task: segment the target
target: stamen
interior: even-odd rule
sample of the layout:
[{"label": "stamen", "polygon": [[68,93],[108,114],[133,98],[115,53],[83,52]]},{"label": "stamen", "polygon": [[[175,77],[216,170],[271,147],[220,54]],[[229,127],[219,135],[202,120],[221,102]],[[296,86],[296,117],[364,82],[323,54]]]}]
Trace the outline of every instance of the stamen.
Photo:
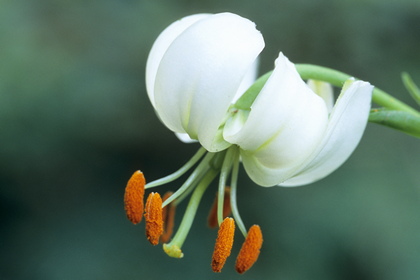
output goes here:
[{"label": "stamen", "polygon": [[219,224],[221,224],[223,220],[224,190],[226,183],[227,178],[230,173],[232,166],[235,161],[235,159],[239,157],[239,149],[237,146],[233,145],[227,149],[226,155],[223,161],[223,163],[220,172],[218,191],[218,200],[217,219]]},{"label": "stamen", "polygon": [[[217,213],[218,199],[218,195],[217,193],[211,209],[210,210],[208,218],[208,226],[211,228],[215,228],[218,226]],[[230,187],[225,187],[224,193],[223,212],[223,218],[225,218],[231,214],[230,192]]]},{"label": "stamen", "polygon": [[144,201],[145,179],[143,173],[140,171],[136,171],[129,180],[125,189],[124,199],[124,203],[126,214],[129,220],[134,224],[139,223],[142,219],[144,208]]},{"label": "stamen", "polygon": [[159,237],[162,235],[163,231],[162,207],[162,200],[159,193],[152,192],[148,197],[147,202],[146,200],[145,214],[144,214],[146,222],[146,234],[147,238],[152,245],[157,245],[159,242]]},{"label": "stamen", "polygon": [[171,197],[167,199],[163,205],[163,207],[164,207],[176,199],[178,204],[181,199],[180,197],[184,193],[189,191],[187,190],[192,190],[193,188],[196,184],[195,183],[201,179],[206,173],[209,169],[209,163],[213,158],[216,155],[213,153],[207,153],[207,154],[196,168],[188,178],[183,184]]},{"label": "stamen", "polygon": [[[174,202],[175,205],[179,205],[182,201],[192,193],[195,188],[203,178],[206,173],[211,169],[220,170],[220,166],[223,162],[224,156],[226,153],[226,151],[216,153],[212,153],[208,152],[207,154],[191,176],[193,176],[194,173],[199,172],[201,175],[195,177],[193,181],[191,181],[190,185],[183,193],[176,197],[176,199]],[[165,201],[163,205],[164,206],[170,201]],[[174,193],[174,198],[177,193],[178,191]],[[183,184],[186,184],[189,179]],[[199,166],[202,165],[202,167]]]},{"label": "stamen", "polygon": [[[175,214],[176,206],[173,202],[163,208],[162,216],[163,218],[163,233],[160,238],[161,242],[165,243],[169,241],[171,237],[173,232]],[[173,193],[173,192],[168,191],[170,192],[166,192],[162,199],[164,201],[170,197]]]},{"label": "stamen", "polygon": [[238,210],[236,194],[237,192],[237,181],[239,170],[239,158],[240,157],[236,158],[233,164],[231,180],[230,203],[231,201],[232,214],[235,220],[238,227],[246,239],[247,233],[247,232]]},{"label": "stamen", "polygon": [[218,236],[216,240],[215,247],[213,254],[212,261],[212,268],[214,272],[221,272],[222,269],[228,257],[230,256],[234,238],[235,223],[233,218],[228,217],[223,220],[218,231]]},{"label": "stamen", "polygon": [[237,272],[241,274],[245,272],[252,267],[252,266],[257,260],[260,253],[260,249],[262,245],[263,239],[261,230],[258,225],[253,225],[249,230],[246,238],[238,255],[236,262],[236,268]]},{"label": "stamen", "polygon": [[167,183],[171,182],[177,179],[188,171],[192,166],[196,164],[201,157],[208,151],[202,147],[201,147],[192,158],[177,171],[167,176],[149,183],[145,187],[146,189],[166,184]]}]

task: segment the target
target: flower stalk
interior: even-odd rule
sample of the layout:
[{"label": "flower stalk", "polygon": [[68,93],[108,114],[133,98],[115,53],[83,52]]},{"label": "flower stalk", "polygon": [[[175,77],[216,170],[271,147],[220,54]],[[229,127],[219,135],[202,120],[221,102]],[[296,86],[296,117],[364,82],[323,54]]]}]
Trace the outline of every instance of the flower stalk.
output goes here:
[{"label": "flower stalk", "polygon": [[[299,73],[303,79],[311,79],[324,81],[330,83],[335,86],[341,87],[347,79],[349,79],[351,76],[342,72],[332,69],[325,67],[315,65],[307,64],[296,64],[296,68]],[[418,111],[387,93],[379,88],[375,87],[373,91],[372,97],[372,101],[377,104],[391,110],[405,111],[413,114],[420,117],[420,113]]]},{"label": "flower stalk", "polygon": [[405,72],[403,72],[401,76],[404,85],[411,96],[417,103],[420,107],[420,90],[416,84],[414,82],[409,74]]},{"label": "flower stalk", "polygon": [[[295,64],[296,68],[302,79],[307,80],[312,79],[327,82],[335,86],[340,87],[352,76],[336,70],[320,66],[308,64]],[[420,112],[419,112],[410,106],[395,98],[379,88],[375,87],[372,94],[372,101],[379,105],[391,110],[405,111],[420,117]],[[271,75],[272,71],[270,71],[259,78],[241,97],[234,105],[235,108],[246,110],[250,108],[261,90]]]}]

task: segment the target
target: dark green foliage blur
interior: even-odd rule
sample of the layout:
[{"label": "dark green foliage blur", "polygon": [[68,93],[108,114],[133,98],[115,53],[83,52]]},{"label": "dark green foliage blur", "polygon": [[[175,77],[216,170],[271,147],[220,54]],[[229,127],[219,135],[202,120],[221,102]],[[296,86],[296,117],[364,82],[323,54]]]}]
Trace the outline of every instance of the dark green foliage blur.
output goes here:
[{"label": "dark green foliage blur", "polygon": [[[10,280],[137,279],[258,279],[324,280],[349,279],[411,280],[420,278],[420,141],[385,127],[369,124],[365,135],[352,157],[332,175],[312,185],[298,188],[261,188],[252,183],[242,170],[238,196],[240,211],[246,225],[260,224],[265,240],[259,262],[241,277],[234,270],[234,261],[244,237],[237,233],[233,253],[220,275],[211,272],[210,263],[216,232],[206,227],[206,216],[215,192],[214,186],[207,191],[183,250],[186,256],[180,260],[168,258],[160,246],[152,247],[144,236],[144,223],[133,227],[126,218],[123,208],[123,190],[131,173],[140,168],[150,182],[179,168],[199,146],[183,144],[159,122],[145,93],[144,70],[148,52],[159,33],[174,20],[193,13],[231,11],[253,20],[266,39],[266,47],[262,54],[261,72],[269,71],[280,50],[296,63],[312,63],[334,68],[367,80],[409,104],[416,107],[401,83],[400,73],[407,70],[420,85],[420,2],[416,0],[320,0],[223,0],[119,0],[76,1],[58,0],[2,0],[0,6],[0,279]],[[184,209],[182,205],[177,212],[178,225]],[[174,189],[180,185],[173,184],[156,190]]]}]

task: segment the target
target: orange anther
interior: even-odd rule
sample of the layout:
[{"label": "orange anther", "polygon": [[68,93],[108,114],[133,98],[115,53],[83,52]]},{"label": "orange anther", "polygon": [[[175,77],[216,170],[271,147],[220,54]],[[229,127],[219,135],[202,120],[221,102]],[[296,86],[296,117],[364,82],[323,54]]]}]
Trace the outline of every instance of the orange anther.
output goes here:
[{"label": "orange anther", "polygon": [[[167,243],[170,239],[171,238],[174,226],[174,223],[176,207],[174,203],[172,202],[163,208],[163,212],[162,214],[163,220],[163,224],[164,230],[163,228],[163,233],[160,238],[160,242]],[[163,199],[162,197],[163,202],[171,196],[174,193],[169,191],[164,194]]]},{"label": "orange anther", "polygon": [[212,261],[212,268],[214,272],[221,272],[222,269],[227,259],[230,255],[233,244],[234,237],[235,223],[233,218],[227,218],[224,219],[219,228],[218,232],[218,236],[216,240],[215,247],[213,254]]},{"label": "orange anther", "polygon": [[163,231],[162,207],[162,200],[159,194],[152,192],[148,197],[145,208],[145,214],[144,214],[146,222],[146,234],[147,238],[152,245],[157,245],[159,242],[159,237],[162,235]]},{"label": "orange anther", "polygon": [[145,179],[143,173],[140,171],[136,171],[129,180],[125,189],[124,202],[126,214],[129,220],[134,224],[139,223],[142,219],[144,208],[144,195]]},{"label": "orange anther", "polygon": [[[216,196],[209,214],[208,219],[208,226],[211,228],[216,228],[218,225],[217,213],[218,203],[218,195],[216,192]],[[230,193],[230,189],[229,187],[225,187],[225,191],[223,207],[223,219],[231,214]]]},{"label": "orange anther", "polygon": [[257,261],[263,241],[262,233],[260,227],[257,225],[253,225],[249,230],[246,238],[238,255],[236,262],[236,268],[237,272],[241,274],[245,272],[252,267],[253,264]]}]

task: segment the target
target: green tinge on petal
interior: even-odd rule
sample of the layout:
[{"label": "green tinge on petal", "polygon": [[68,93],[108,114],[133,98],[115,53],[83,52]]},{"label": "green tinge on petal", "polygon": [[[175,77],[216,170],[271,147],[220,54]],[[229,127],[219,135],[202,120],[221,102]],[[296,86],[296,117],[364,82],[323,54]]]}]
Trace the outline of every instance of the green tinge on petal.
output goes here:
[{"label": "green tinge on petal", "polygon": [[350,79],[345,84],[331,114],[326,132],[322,140],[314,152],[302,166],[301,170],[296,173],[293,177],[279,185],[284,186],[298,186],[308,184],[321,179],[330,174],[345,162],[357,146],[362,136],[368,120],[373,88],[369,83],[361,81],[354,81],[354,79]]},{"label": "green tinge on petal", "polygon": [[334,94],[333,89],[331,84],[326,82],[315,80],[308,80],[307,83],[310,88],[318,95],[323,99],[326,104],[329,114],[332,110],[334,105]]}]

